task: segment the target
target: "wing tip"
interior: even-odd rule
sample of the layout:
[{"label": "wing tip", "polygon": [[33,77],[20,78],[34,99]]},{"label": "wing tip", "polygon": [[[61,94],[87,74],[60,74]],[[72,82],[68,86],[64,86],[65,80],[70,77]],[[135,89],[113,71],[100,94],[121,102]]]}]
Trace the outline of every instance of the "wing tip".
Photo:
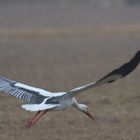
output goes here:
[{"label": "wing tip", "polygon": [[138,58],[139,63],[140,61],[140,50],[138,50],[135,55],[134,57],[135,59],[135,57]]}]

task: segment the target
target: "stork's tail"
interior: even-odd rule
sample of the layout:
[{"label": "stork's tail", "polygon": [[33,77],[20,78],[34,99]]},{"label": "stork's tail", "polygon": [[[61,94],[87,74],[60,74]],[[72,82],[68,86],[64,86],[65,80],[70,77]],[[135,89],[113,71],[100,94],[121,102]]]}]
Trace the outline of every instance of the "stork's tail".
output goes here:
[{"label": "stork's tail", "polygon": [[21,106],[22,108],[28,111],[33,111],[31,112],[35,111],[48,110],[50,110],[58,107],[58,104],[25,104]]}]

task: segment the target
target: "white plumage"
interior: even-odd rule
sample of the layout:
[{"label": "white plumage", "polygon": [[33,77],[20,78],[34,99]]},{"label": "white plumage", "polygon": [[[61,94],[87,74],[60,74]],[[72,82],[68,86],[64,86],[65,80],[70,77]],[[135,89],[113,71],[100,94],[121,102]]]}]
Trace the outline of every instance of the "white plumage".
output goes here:
[{"label": "white plumage", "polygon": [[106,83],[111,83],[119,79],[124,77],[134,70],[138,65],[140,61],[140,51],[138,51],[132,59],[127,63],[126,63],[117,69],[116,69],[105,76],[96,82],[92,82],[88,84],[75,88],[67,92],[63,92],[53,93],[43,89],[37,88],[21,83],[8,79],[4,77],[0,77],[0,91],[16,97],[16,98],[21,99],[30,103],[31,104],[28,104],[22,105],[22,108],[29,111],[37,111],[36,115],[28,122],[27,126],[30,127],[38,121],[40,117],[46,113],[47,112],[53,110],[63,110],[71,106],[72,106],[81,111],[90,117],[90,118],[95,119],[94,117],[89,114],[87,106],[83,104],[79,104],[75,98],[73,97],[76,95],[86,90],[94,87],[99,86]]}]

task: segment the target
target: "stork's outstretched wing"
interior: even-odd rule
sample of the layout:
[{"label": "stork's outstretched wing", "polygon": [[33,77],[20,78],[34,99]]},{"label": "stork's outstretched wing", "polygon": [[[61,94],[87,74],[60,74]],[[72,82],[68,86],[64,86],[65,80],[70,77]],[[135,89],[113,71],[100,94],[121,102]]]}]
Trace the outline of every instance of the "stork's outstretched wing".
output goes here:
[{"label": "stork's outstretched wing", "polygon": [[65,96],[69,95],[74,96],[79,93],[83,91],[97,86],[108,83],[111,83],[117,80],[126,76],[130,73],[137,67],[140,62],[140,51],[138,51],[132,59],[127,63],[126,63],[120,67],[114,70],[102,78],[96,82],[93,82],[80,87],[74,89],[68,92],[67,93]]},{"label": "stork's outstretched wing", "polygon": [[6,78],[4,77],[0,77],[0,91],[1,91],[10,95],[14,96],[19,99],[21,99],[28,102],[33,103],[37,103],[37,104],[42,102],[44,99],[45,98],[50,96],[51,94],[51,93],[45,90],[37,88],[30,86],[20,83],[17,82]]}]

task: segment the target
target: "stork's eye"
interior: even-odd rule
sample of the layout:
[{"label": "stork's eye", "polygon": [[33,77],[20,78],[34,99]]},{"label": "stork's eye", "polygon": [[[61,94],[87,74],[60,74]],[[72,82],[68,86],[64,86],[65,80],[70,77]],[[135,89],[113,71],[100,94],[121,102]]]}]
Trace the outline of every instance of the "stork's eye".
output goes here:
[{"label": "stork's eye", "polygon": [[86,110],[88,110],[88,107],[86,107]]}]

